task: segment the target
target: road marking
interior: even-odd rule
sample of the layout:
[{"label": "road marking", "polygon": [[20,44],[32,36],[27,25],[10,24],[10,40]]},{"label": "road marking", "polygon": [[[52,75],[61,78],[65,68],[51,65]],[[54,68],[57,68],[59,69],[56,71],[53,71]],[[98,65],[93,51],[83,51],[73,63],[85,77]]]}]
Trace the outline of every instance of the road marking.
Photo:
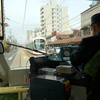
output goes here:
[{"label": "road marking", "polygon": [[13,56],[14,56],[18,53],[17,52],[9,58],[8,59],[8,60],[12,60]]}]

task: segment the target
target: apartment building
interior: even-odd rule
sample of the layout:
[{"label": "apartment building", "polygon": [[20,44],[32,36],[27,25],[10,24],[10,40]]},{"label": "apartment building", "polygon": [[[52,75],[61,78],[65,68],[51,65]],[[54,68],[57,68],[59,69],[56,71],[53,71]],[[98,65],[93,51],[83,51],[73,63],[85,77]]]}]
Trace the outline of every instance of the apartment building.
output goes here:
[{"label": "apartment building", "polygon": [[50,0],[50,6],[49,4],[45,5],[42,6],[40,10],[41,16],[41,20],[42,34],[45,34],[46,38],[51,36],[53,34],[51,33],[55,31],[60,32],[64,32],[71,31],[70,23],[68,21],[68,7],[64,6],[57,6],[57,0]]}]

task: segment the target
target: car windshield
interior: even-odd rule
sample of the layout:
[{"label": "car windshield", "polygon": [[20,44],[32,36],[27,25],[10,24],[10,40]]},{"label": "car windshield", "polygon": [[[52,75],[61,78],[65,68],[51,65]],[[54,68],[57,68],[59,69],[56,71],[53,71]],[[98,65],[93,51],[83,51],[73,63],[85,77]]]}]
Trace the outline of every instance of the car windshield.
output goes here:
[{"label": "car windshield", "polygon": [[[78,46],[82,38],[90,36],[92,37],[90,23],[91,25],[91,16],[95,13],[96,13],[100,12],[100,4],[98,0],[98,2],[90,0],[3,0],[3,15],[3,20],[0,14],[0,24],[2,19],[4,22],[3,24],[4,26],[4,40],[2,41],[4,45],[5,49],[5,51],[4,55],[7,62],[10,68],[12,68],[30,66],[29,62],[29,58],[33,56],[36,57],[43,55],[44,54],[34,51],[34,49],[36,49],[45,53],[46,51],[46,47],[49,46],[48,50],[52,48],[52,52],[55,46],[56,50],[60,50],[60,47],[71,45],[72,46]],[[26,47],[31,49],[31,50],[20,48],[15,46],[7,45],[8,42],[14,44]],[[1,25],[0,27],[0,33],[1,31]],[[2,13],[0,9],[1,13]]]}]

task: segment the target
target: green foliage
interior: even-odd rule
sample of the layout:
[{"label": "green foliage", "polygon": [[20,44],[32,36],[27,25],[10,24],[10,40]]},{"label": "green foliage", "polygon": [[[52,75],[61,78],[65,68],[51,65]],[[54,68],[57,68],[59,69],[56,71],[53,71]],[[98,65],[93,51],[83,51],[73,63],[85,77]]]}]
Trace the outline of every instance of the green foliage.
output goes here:
[{"label": "green foliage", "polygon": [[7,44],[6,45],[7,41],[5,38],[4,42],[4,46],[5,52],[10,52],[10,48],[11,46]]}]

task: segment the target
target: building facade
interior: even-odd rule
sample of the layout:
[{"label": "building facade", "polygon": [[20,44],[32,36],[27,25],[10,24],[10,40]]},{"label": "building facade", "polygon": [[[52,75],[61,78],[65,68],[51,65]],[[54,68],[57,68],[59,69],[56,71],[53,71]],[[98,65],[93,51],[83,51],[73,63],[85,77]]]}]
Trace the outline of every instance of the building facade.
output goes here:
[{"label": "building facade", "polygon": [[46,37],[50,37],[52,33],[52,32],[57,31],[58,32],[62,32],[71,31],[70,24],[68,21],[68,8],[65,6],[57,6],[57,0],[51,0],[50,3],[50,5],[46,4],[48,5],[43,5],[40,10],[41,14],[41,20],[42,34],[45,34]]},{"label": "building facade", "polygon": [[92,6],[88,9],[85,11],[81,13],[81,36],[91,34],[91,18],[94,14],[99,13],[100,13],[100,2],[98,2],[98,3]]},{"label": "building facade", "polygon": [[32,35],[33,31],[31,30],[27,30],[26,34],[27,36],[27,41],[30,41],[30,36]]}]

